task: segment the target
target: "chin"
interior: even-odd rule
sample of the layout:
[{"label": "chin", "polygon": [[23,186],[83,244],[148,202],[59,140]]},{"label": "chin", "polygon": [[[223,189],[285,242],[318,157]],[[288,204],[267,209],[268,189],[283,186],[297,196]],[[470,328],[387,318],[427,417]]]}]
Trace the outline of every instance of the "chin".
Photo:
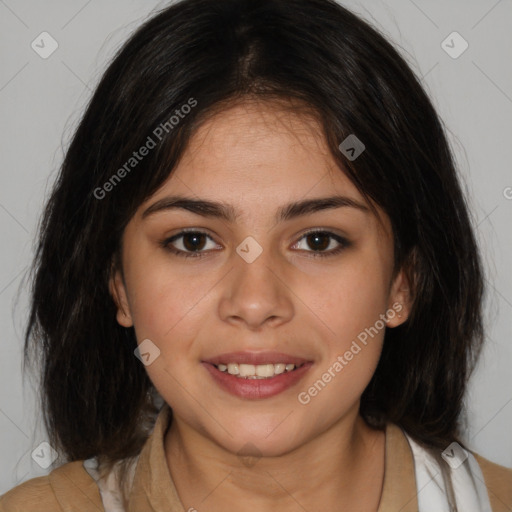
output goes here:
[{"label": "chin", "polygon": [[271,427],[265,425],[257,426],[234,422],[230,423],[230,427],[229,432],[233,434],[233,438],[224,432],[221,439],[216,440],[221,446],[232,453],[240,456],[265,457],[274,457],[284,455],[300,446],[305,441],[301,437],[303,433],[296,432],[286,428],[286,420],[282,422],[283,418],[276,422],[273,422]]}]

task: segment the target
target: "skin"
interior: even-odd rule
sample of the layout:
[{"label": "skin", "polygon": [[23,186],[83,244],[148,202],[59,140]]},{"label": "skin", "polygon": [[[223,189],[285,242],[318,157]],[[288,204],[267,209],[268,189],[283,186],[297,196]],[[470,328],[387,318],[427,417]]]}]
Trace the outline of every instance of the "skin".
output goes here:
[{"label": "skin", "polygon": [[[385,433],[368,427],[358,413],[361,395],[371,378],[381,354],[384,328],[305,406],[298,402],[297,395],[305,391],[346,352],[359,333],[372,325],[396,303],[401,303],[401,317],[388,318],[387,329],[406,321],[410,308],[409,285],[404,271],[393,276],[393,243],[389,219],[380,209],[377,214],[350,207],[327,209],[277,223],[273,217],[277,208],[294,201],[342,194],[367,206],[362,196],[336,164],[314,119],[289,111],[274,103],[245,102],[235,104],[211,118],[197,130],[178,165],[163,186],[139,208],[123,232],[122,265],[111,281],[111,291],[118,305],[117,322],[126,327],[134,326],[138,342],[148,338],[160,349],[160,355],[145,370],[175,415],[164,441],[167,462],[185,510],[224,511],[236,504],[237,511],[300,510],[335,510],[374,511],[378,508],[384,474]],[[218,386],[200,362],[221,353],[241,350],[260,351],[273,350],[307,358],[315,363],[299,383],[276,396],[258,401],[232,396]],[[172,194],[228,203],[240,214],[236,223],[202,216],[182,209],[168,209],[143,217],[142,213],[157,201]],[[198,244],[204,257],[178,257],[158,243],[185,228],[194,228],[210,235]],[[350,242],[338,255],[313,257],[317,245],[303,234],[314,227],[346,237]],[[235,252],[238,245],[250,235],[264,250],[254,262],[248,263]],[[249,442],[259,454],[253,465],[245,465],[237,453]],[[183,251],[194,246],[181,237],[170,245]],[[334,238],[325,239],[324,253],[341,246]]]}]

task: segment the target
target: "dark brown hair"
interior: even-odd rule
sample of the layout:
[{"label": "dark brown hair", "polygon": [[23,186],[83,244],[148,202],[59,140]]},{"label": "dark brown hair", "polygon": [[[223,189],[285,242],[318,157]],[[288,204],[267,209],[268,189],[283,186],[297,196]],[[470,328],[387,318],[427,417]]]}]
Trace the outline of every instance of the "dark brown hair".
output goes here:
[{"label": "dark brown hair", "polygon": [[[395,251],[395,270],[406,267],[413,281],[415,298],[411,316],[404,325],[387,331],[380,363],[361,400],[361,414],[373,427],[394,421],[419,442],[442,448],[460,436],[460,421],[466,384],[482,344],[481,302],[483,290],[481,264],[467,208],[443,127],[418,79],[392,45],[371,26],[332,0],[182,0],[161,11],[142,25],[121,48],[102,77],[74,135],[45,209],[33,271],[32,307],[25,342],[25,359],[42,365],[42,405],[51,442],[71,461],[96,456],[113,462],[139,453],[155,410],[151,393],[153,388],[143,365],[134,355],[136,341],[133,328],[123,328],[116,322],[116,310],[108,285],[124,228],[140,204],[165,182],[201,121],[232,102],[246,98],[287,101],[316,115],[334,157],[364,196],[382,208],[392,222]],[[198,103],[162,136],[155,148],[117,181],[109,181],[160,126],[192,99]],[[352,133],[367,147],[355,161],[349,161],[337,146]]]}]

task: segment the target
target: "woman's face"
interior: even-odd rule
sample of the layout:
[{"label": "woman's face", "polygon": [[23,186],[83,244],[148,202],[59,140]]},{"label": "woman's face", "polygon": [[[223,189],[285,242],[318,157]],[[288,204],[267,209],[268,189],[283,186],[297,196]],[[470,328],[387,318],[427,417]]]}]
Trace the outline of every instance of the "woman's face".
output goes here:
[{"label": "woman's face", "polygon": [[[264,455],[280,455],[304,444],[344,419],[357,417],[359,399],[375,370],[382,348],[385,314],[388,329],[407,319],[407,283],[402,273],[393,278],[393,246],[389,219],[381,212],[379,222],[356,188],[339,169],[326,147],[317,122],[268,104],[245,103],[234,106],[210,119],[196,132],[180,162],[164,185],[138,209],[126,228],[123,239],[122,263],[124,280],[118,272],[112,283],[119,297],[118,322],[127,328],[133,324],[148,375],[174,413],[174,419],[235,454],[249,442]],[[185,201],[206,201],[212,205],[191,204]],[[290,364],[302,365],[291,372],[285,367]],[[244,378],[240,374],[262,376],[266,378]],[[182,197],[181,207],[172,203]],[[339,198],[324,202],[320,199]],[[180,234],[185,229],[193,233]]]}]

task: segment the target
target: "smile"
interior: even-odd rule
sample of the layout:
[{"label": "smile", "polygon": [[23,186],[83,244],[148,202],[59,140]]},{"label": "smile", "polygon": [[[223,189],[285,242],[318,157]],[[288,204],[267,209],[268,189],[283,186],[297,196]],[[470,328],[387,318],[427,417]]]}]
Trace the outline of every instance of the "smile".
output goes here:
[{"label": "smile", "polygon": [[[313,365],[313,362],[305,362],[300,365],[279,363],[275,364],[266,364],[256,365],[231,363],[227,365],[221,363],[217,365],[210,363],[202,362],[203,367],[207,370],[212,380],[218,388],[239,398],[253,400],[259,400],[273,397],[297,385],[300,380],[304,377]],[[258,373],[265,373],[265,375],[258,375]]]},{"label": "smile", "polygon": [[249,364],[241,364],[237,363],[221,364],[223,363],[216,365],[217,369],[222,372],[226,372],[231,375],[237,376],[238,378],[259,379],[267,379],[284,373],[293,371],[298,367],[303,366],[290,363],[280,363],[274,364],[270,363],[257,365]]}]

